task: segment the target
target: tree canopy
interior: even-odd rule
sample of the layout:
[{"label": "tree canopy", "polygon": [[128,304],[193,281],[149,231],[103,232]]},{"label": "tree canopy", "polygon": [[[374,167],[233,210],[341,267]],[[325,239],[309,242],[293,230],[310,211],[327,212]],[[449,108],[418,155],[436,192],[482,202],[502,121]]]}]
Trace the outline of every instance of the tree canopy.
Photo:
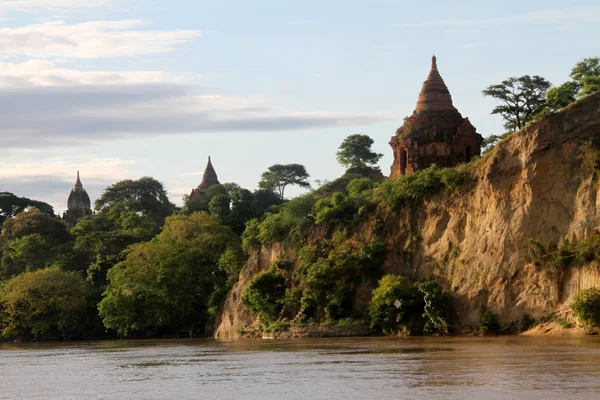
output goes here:
[{"label": "tree canopy", "polygon": [[207,320],[213,317],[214,306],[219,304],[228,291],[227,283],[232,281],[228,273],[237,276],[241,262],[241,248],[239,239],[230,229],[219,224],[217,219],[204,212],[197,212],[190,215],[176,215],[168,218],[161,233],[150,242],[136,244],[130,247],[124,260],[112,268],[108,274],[109,284],[99,305],[100,314],[106,327],[117,330],[121,334],[136,332],[151,332],[155,333],[183,329],[195,330],[202,329]]},{"label": "tree canopy", "polygon": [[7,218],[11,218],[28,208],[32,207],[36,208],[45,213],[50,215],[54,215],[53,207],[44,202],[34,200],[24,197],[19,197],[9,192],[0,192],[0,227]]},{"label": "tree canopy", "polygon": [[600,91],[600,57],[590,57],[584,59],[576,64],[573,68],[570,75],[574,82],[576,82],[580,88],[578,95],[580,97],[595,93]]},{"label": "tree canopy", "polygon": [[0,278],[9,278],[22,272],[34,270],[52,265],[56,263],[61,264],[60,260],[66,261],[70,249],[68,245],[72,239],[67,227],[58,217],[43,212],[36,208],[32,208],[18,214],[4,223],[0,237]]},{"label": "tree canopy", "polygon": [[371,148],[374,142],[369,136],[362,134],[353,134],[344,139],[337,153],[337,159],[340,164],[348,168],[360,168],[360,169],[377,164],[383,155],[372,151]]},{"label": "tree canopy", "polygon": [[534,116],[542,111],[546,108],[546,93],[552,84],[544,78],[537,75],[532,76],[526,75],[519,77],[511,77],[503,81],[499,84],[489,85],[482,93],[486,96],[494,97],[500,104],[492,110],[492,114],[498,114],[502,116],[505,122],[505,127],[513,131],[520,129],[532,120]]},{"label": "tree canopy", "polygon": [[259,183],[259,188],[276,192],[280,199],[284,200],[284,192],[286,187],[290,185],[294,185],[306,188],[310,188],[310,184],[308,181],[309,175],[303,165],[297,164],[290,164],[284,165],[280,164],[276,164],[269,167],[261,176],[261,180]]},{"label": "tree canopy", "polygon": [[74,274],[62,272],[57,268],[49,268],[31,272],[27,272],[13,278],[6,283],[0,292],[0,326],[3,336],[9,338],[19,337],[26,338],[35,338],[45,336],[53,336],[63,338],[77,337],[83,333],[82,328],[85,321],[86,301],[86,289],[83,280]]},{"label": "tree canopy", "polygon": [[163,224],[165,219],[174,212],[175,206],[168,198],[167,192],[162,183],[150,177],[143,177],[137,180],[124,180],[116,183],[106,188],[102,195],[95,201],[95,209],[98,211],[107,211],[116,208],[126,211],[132,211],[142,216],[149,217],[159,226]]}]

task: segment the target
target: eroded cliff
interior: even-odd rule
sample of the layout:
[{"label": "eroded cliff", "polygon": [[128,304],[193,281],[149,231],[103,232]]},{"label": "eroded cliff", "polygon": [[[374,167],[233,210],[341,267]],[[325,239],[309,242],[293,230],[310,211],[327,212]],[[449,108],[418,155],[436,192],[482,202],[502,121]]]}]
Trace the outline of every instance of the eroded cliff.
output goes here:
[{"label": "eroded cliff", "polygon": [[[383,215],[385,227],[383,237],[387,247],[385,272],[402,275],[413,281],[435,279],[453,294],[460,327],[466,329],[478,322],[482,311],[487,308],[498,314],[499,322],[505,326],[528,314],[536,319],[547,314],[570,319],[569,304],[580,289],[600,285],[600,270],[595,262],[571,266],[557,274],[532,263],[528,254],[530,238],[551,249],[567,240],[581,242],[597,232],[600,225],[598,175],[586,152],[586,144],[600,145],[600,93],[576,103],[560,113],[530,125],[502,141],[471,170],[472,181],[454,193],[442,193],[424,202],[417,208]],[[219,316],[215,336],[220,337],[237,337],[242,329],[257,325],[255,319],[242,305],[241,296],[252,276],[278,258],[294,261],[294,252],[280,245],[264,246],[259,253],[253,254]],[[357,234],[370,235],[367,221]],[[313,233],[313,240],[318,240],[318,233]]]}]

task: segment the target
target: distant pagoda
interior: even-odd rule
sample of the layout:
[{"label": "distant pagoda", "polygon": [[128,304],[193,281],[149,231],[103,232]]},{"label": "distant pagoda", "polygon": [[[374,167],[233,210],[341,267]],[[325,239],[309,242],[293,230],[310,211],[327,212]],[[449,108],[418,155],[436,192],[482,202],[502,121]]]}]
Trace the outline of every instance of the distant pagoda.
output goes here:
[{"label": "distant pagoda", "polygon": [[440,167],[447,167],[454,166],[460,163],[469,162],[472,158],[481,154],[482,136],[476,132],[476,129],[467,118],[463,118],[459,111],[454,107],[451,95],[438,70],[436,57],[433,55],[430,73],[423,85],[414,112],[396,132],[390,142],[394,155],[394,160],[391,170],[391,177],[413,173],[435,164]]},{"label": "distant pagoda", "polygon": [[189,200],[192,200],[204,194],[208,189],[210,187],[214,185],[220,184],[215,170],[213,166],[211,161],[211,157],[209,155],[208,160],[203,176],[202,182],[195,188],[191,192],[189,196]]},{"label": "distant pagoda", "polygon": [[76,225],[79,220],[86,216],[93,215],[93,211],[91,207],[91,201],[89,196],[83,186],[80,179],[79,172],[78,170],[75,184],[69,195],[67,202],[67,210],[63,213],[62,220],[71,228]]}]

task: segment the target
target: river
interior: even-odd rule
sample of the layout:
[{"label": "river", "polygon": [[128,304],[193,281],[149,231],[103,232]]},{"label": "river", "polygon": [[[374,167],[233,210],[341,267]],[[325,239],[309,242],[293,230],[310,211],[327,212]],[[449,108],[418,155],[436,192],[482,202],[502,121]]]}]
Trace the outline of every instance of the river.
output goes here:
[{"label": "river", "polygon": [[71,400],[130,399],[219,399],[301,399],[306,400],[329,399],[413,399],[424,398],[459,399],[600,399],[600,337],[567,338],[506,336],[502,337],[409,338],[365,338],[286,340],[190,340],[108,341],[22,344],[0,343],[0,399],[67,399]]}]

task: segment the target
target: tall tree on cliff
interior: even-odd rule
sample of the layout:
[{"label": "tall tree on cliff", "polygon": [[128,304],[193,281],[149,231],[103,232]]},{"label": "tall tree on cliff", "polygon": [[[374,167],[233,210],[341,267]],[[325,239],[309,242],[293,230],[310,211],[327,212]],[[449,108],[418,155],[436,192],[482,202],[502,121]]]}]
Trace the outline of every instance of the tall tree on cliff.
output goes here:
[{"label": "tall tree on cliff", "polygon": [[374,166],[384,155],[372,151],[371,148],[374,142],[369,136],[362,134],[354,134],[347,137],[341,144],[337,153],[337,159],[339,163],[347,168],[354,168],[363,169],[368,166]]},{"label": "tall tree on cliff", "polygon": [[269,167],[261,176],[261,180],[259,183],[259,188],[273,191],[277,193],[280,199],[284,200],[284,190],[289,185],[294,185],[306,188],[310,188],[310,184],[307,180],[309,176],[304,166],[299,164],[288,164],[286,165],[276,164]]},{"label": "tall tree on cliff", "polygon": [[578,84],[581,89],[578,94],[578,98],[595,93],[600,91],[600,57],[589,57],[591,58],[586,58],[576,64],[571,71],[570,77]]},{"label": "tall tree on cliff", "polygon": [[534,116],[542,111],[547,107],[546,100],[546,93],[552,84],[544,78],[537,75],[531,76],[525,75],[520,77],[511,77],[506,79],[499,84],[490,85],[482,91],[483,95],[495,98],[500,104],[492,110],[492,114],[498,114],[502,116],[505,121],[505,128],[515,131],[520,129],[533,119]]}]

